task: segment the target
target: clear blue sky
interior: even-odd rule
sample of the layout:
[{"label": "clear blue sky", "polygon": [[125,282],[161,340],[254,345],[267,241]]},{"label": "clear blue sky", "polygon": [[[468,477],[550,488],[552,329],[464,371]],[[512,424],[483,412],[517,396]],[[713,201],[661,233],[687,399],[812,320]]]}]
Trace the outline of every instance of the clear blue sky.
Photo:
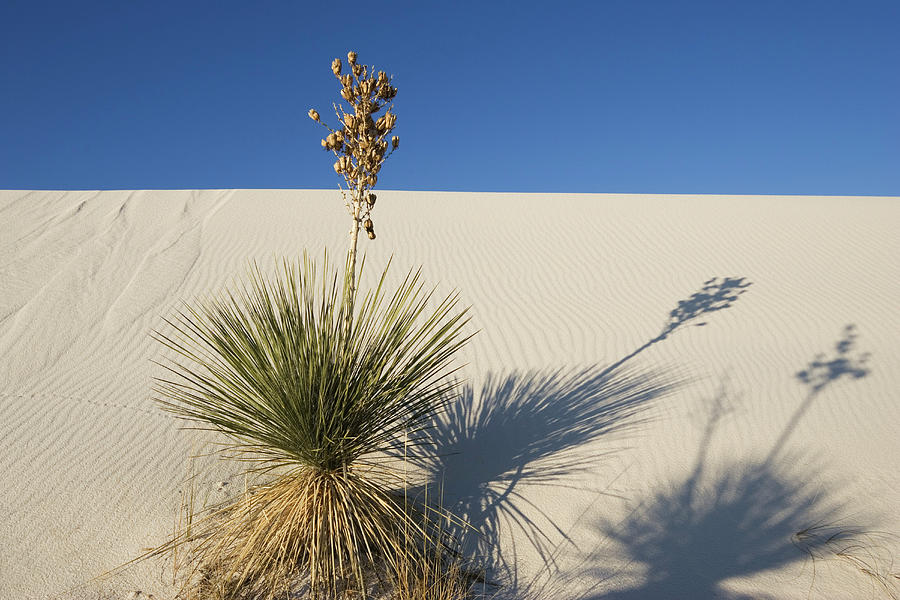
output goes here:
[{"label": "clear blue sky", "polygon": [[732,0],[440,2],[165,1],[2,1],[0,10],[0,189],[268,188],[337,188],[331,157],[319,147],[320,130],[305,114],[313,106],[326,116],[339,89],[330,71],[330,61],[356,49],[361,61],[395,74],[400,149],[383,168],[379,189],[472,191],[900,195],[900,0]]}]

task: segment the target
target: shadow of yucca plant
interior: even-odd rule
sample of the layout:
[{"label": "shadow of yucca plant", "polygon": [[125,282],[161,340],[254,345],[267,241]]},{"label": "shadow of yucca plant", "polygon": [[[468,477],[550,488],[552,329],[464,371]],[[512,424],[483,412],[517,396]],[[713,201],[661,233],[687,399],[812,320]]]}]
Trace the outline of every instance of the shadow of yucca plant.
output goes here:
[{"label": "shadow of yucca plant", "polygon": [[187,543],[192,549],[186,586],[217,586],[219,596],[273,595],[305,573],[313,596],[366,591],[375,580],[394,579],[410,560],[415,561],[432,551],[421,541],[431,539],[423,513],[434,510],[406,499],[404,471],[386,457],[391,454],[415,452],[425,443],[423,432],[431,418],[442,408],[456,385],[447,378],[454,353],[466,342],[467,309],[457,310],[458,298],[455,293],[437,302],[412,270],[392,294],[385,291],[387,268],[372,291],[360,300],[347,272],[328,271],[320,279],[312,262],[305,257],[301,266],[284,260],[273,277],[267,277],[254,265],[243,285],[193,306],[186,305],[168,322],[169,330],[154,337],[175,353],[164,365],[169,374],[155,383],[156,399],[170,412],[230,437],[241,457],[252,462],[249,471],[266,473],[268,481],[215,508],[160,551]]}]

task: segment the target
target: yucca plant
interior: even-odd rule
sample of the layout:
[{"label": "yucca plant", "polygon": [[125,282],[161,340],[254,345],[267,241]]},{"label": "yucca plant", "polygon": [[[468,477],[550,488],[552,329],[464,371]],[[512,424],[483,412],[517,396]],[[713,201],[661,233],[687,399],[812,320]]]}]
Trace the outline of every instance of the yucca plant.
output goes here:
[{"label": "yucca plant", "polygon": [[190,533],[172,542],[194,547],[192,579],[217,588],[223,597],[237,597],[249,590],[271,596],[304,573],[314,596],[366,591],[376,578],[391,578],[429,550],[419,542],[430,539],[422,507],[404,496],[405,476],[390,457],[413,453],[424,443],[423,429],[453,391],[451,359],[466,341],[467,310],[458,310],[456,293],[437,301],[423,285],[418,272],[410,272],[393,294],[386,291],[387,268],[372,291],[359,301],[348,272],[328,271],[318,277],[313,262],[304,257],[302,265],[284,261],[271,279],[254,267],[242,285],[193,306],[186,304],[155,337],[175,354],[162,364],[169,374],[156,380],[156,397],[164,408],[205,428],[226,434],[254,472],[266,473],[267,480],[193,524]]},{"label": "yucca plant", "polygon": [[[433,582],[453,555],[452,540],[434,525],[452,517],[439,508],[407,497],[406,460],[430,439],[422,433],[453,394],[451,358],[466,341],[467,310],[458,310],[455,293],[440,301],[424,288],[418,272],[410,272],[394,293],[386,291],[387,268],[374,288],[360,300],[357,281],[357,244],[360,227],[375,239],[371,214],[376,198],[372,191],[384,161],[398,147],[392,101],[397,92],[389,75],[358,63],[356,52],[348,53],[349,73],[336,58],[331,66],[349,108],[334,104],[340,127],[328,128],[313,109],[308,116],[331,131],[321,145],[336,155],[335,171],[343,176],[348,190],[341,190],[351,218],[350,246],[343,273],[327,269],[321,278],[305,256],[302,265],[283,262],[272,278],[254,267],[242,285],[195,305],[185,305],[155,337],[175,354],[155,387],[158,401],[169,411],[229,437],[242,458],[252,463],[247,469],[265,477],[236,499],[213,508],[204,518],[189,518],[190,527],[156,552],[188,548],[186,598],[270,597],[288,591],[305,574],[313,596],[365,595],[375,581],[391,583],[393,590],[411,589],[411,573]],[[446,573],[461,572],[457,565]]]}]

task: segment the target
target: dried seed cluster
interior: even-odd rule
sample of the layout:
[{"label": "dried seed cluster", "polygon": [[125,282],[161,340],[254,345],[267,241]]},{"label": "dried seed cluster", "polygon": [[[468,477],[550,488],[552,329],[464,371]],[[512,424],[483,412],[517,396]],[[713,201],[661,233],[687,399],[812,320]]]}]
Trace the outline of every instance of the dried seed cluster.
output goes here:
[{"label": "dried seed cluster", "polygon": [[[341,84],[340,96],[351,106],[346,110],[343,105],[335,103],[334,110],[339,122],[339,128],[333,128],[324,123],[315,108],[309,111],[309,117],[329,130],[329,135],[321,140],[321,147],[332,152],[336,159],[333,166],[336,173],[343,176],[350,194],[347,206],[355,221],[355,227],[362,225],[370,239],[376,238],[370,212],[375,203],[376,196],[370,191],[377,184],[377,177],[383,163],[399,147],[399,136],[390,136],[398,118],[391,111],[398,88],[392,86],[392,77],[370,66],[362,65],[357,62],[357,53],[350,51],[347,56],[349,72],[344,73],[342,60],[335,58],[331,66],[332,72]],[[386,108],[384,115],[377,114]]]}]

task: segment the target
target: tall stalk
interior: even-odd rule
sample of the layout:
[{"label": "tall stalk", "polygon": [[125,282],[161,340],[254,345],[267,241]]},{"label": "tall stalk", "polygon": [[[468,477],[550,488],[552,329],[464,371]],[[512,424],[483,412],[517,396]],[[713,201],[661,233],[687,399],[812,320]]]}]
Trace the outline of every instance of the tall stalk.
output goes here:
[{"label": "tall stalk", "polygon": [[[321,143],[323,148],[332,152],[336,158],[334,169],[336,173],[343,176],[347,190],[339,186],[352,221],[350,231],[350,246],[347,265],[349,281],[348,293],[351,297],[355,294],[357,282],[356,272],[358,237],[360,227],[364,228],[370,240],[376,238],[370,214],[377,198],[371,191],[377,183],[377,175],[383,163],[399,146],[399,137],[394,135],[388,139],[396,123],[396,115],[391,111],[398,88],[391,86],[392,77],[370,66],[357,64],[357,53],[350,51],[347,57],[350,67],[348,72],[344,74],[341,60],[336,58],[332,63],[332,71],[341,85],[340,97],[350,105],[347,109],[340,103],[332,104],[341,127],[333,128],[324,123],[315,109],[310,109],[309,116],[331,132]],[[376,115],[386,107],[385,113],[376,119]]]},{"label": "tall stalk", "polygon": [[[359,218],[360,208],[354,198],[354,209],[352,215],[353,218],[350,230],[350,246],[348,254],[348,266],[347,264],[349,282],[348,287],[348,295],[353,296],[356,289],[356,271],[357,253],[358,237],[360,226]],[[352,313],[348,313],[348,319],[352,318]]]}]

